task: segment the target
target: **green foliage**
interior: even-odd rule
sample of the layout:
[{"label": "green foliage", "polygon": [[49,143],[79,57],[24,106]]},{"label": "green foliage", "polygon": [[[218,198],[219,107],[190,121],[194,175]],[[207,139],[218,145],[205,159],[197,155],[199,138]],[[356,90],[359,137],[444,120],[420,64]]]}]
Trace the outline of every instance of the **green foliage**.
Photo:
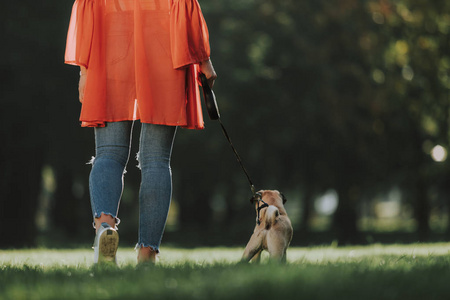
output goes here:
[{"label": "green foliage", "polygon": [[[223,120],[257,188],[282,190],[289,200],[288,206],[302,208],[302,214],[293,215],[301,229],[308,229],[309,220],[313,214],[312,200],[330,188],[338,191],[340,203],[332,225],[340,241],[358,242],[357,227],[361,202],[386,192],[394,186],[401,188],[403,202],[413,206],[422,241],[428,237],[430,210],[448,211],[449,160],[438,164],[431,159],[430,151],[437,144],[449,150],[450,90],[450,2],[445,0],[325,0],[309,1],[287,0],[234,0],[200,1],[209,27],[213,61],[219,76],[215,89]],[[4,25],[4,47],[0,50],[4,59],[1,63],[2,141],[5,146],[0,149],[0,199],[8,199],[0,204],[0,247],[35,244],[34,216],[38,208],[47,212],[49,236],[67,235],[85,241],[91,236],[88,185],[89,167],[84,165],[94,153],[92,130],[79,128],[77,119],[80,107],[77,98],[77,70],[63,64],[64,44],[72,1],[62,1],[42,5],[30,0],[23,0],[20,6],[7,5],[0,12]],[[239,236],[243,228],[251,228],[254,216],[248,201],[250,195],[246,180],[217,124],[206,120],[207,129],[202,132],[179,130],[173,156],[174,200],[179,206],[178,224],[174,227],[197,232],[201,239],[207,240],[206,232],[226,231],[232,236]],[[137,202],[139,175],[130,159],[121,209],[121,238],[134,239],[136,230]],[[56,190],[47,196],[47,207],[42,208],[41,171],[50,168],[55,175]],[[21,237],[3,228],[27,228]],[[77,226],[65,220],[68,214],[75,223],[87,225]]]},{"label": "green foliage", "polygon": [[[124,250],[121,255],[126,257],[126,261],[122,263],[119,268],[111,267],[95,268],[84,260],[93,253],[81,250],[69,251],[27,250],[0,252],[0,299],[138,299],[144,297],[160,299],[261,299],[283,298],[292,299],[396,299],[402,298],[413,299],[446,299],[449,291],[448,284],[450,261],[448,257],[448,244],[420,244],[411,246],[382,246],[334,248],[327,247],[315,248],[292,248],[288,251],[289,263],[285,265],[271,264],[265,260],[259,265],[238,264],[242,249],[209,248],[188,250],[178,249],[167,249],[162,252],[165,257],[157,266],[135,267],[135,263],[128,261],[134,254],[130,249]],[[73,257],[69,263],[59,264],[60,257]],[[26,255],[31,255],[33,259],[27,261]]]},{"label": "green foliage", "polygon": [[430,158],[431,147],[439,144],[449,149],[449,62],[450,45],[447,34],[450,29],[449,3],[445,1],[337,1],[246,1],[239,5],[232,1],[223,1],[219,4],[209,5],[205,3],[207,19],[210,23],[214,57],[218,67],[217,95],[227,110],[222,118],[240,120],[233,124],[237,132],[245,132],[244,140],[237,143],[247,145],[243,156],[249,161],[261,187],[274,186],[289,192],[299,188],[303,197],[303,206],[307,211],[309,198],[329,188],[337,190],[340,202],[334,224],[345,235],[338,238],[355,240],[358,205],[363,199],[385,192],[393,186],[399,186],[403,194],[403,202],[413,204],[423,239],[427,237],[431,200],[427,195],[432,189],[441,197],[448,197],[447,180],[448,162],[437,164]]}]

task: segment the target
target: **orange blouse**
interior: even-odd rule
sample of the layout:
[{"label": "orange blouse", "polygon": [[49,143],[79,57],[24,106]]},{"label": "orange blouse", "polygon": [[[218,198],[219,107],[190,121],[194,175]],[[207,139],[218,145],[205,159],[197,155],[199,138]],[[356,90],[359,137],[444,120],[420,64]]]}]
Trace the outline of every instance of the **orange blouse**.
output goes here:
[{"label": "orange blouse", "polygon": [[67,38],[65,63],[87,67],[87,76],[84,99],[80,119],[83,127],[102,127],[108,122],[140,119],[144,123],[169,125],[200,129],[204,127],[200,98],[197,82],[198,63],[209,59],[210,53],[208,30],[197,0],[76,0],[73,7]]}]

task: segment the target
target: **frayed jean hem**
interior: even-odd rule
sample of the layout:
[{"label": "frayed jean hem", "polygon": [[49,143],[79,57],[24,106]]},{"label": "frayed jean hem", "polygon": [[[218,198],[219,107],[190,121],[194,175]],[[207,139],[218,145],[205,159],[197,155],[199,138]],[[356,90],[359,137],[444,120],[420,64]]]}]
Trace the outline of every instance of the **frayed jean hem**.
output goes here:
[{"label": "frayed jean hem", "polygon": [[157,252],[155,253],[159,254],[159,250],[157,246],[153,246],[148,244],[142,243],[137,243],[135,247],[135,249],[136,251],[142,248],[151,248],[151,250]]},{"label": "frayed jean hem", "polygon": [[93,224],[93,228],[96,229],[95,224],[95,219],[96,219],[100,218],[102,214],[104,215],[111,216],[115,221],[115,225],[114,229],[117,230],[118,230],[118,225],[120,224],[121,220],[113,214],[112,213],[108,213],[101,211],[103,212],[97,213],[95,213],[94,218]]}]

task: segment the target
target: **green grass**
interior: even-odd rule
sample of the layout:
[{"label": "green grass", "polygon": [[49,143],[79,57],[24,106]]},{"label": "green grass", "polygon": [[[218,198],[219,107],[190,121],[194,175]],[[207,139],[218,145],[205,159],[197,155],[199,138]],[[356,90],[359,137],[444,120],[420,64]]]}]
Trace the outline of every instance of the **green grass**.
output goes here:
[{"label": "green grass", "polygon": [[405,246],[395,245],[389,246],[375,245],[364,247],[341,247],[289,248],[287,265],[269,263],[265,254],[261,265],[238,264],[243,248],[162,249],[162,254],[158,265],[136,268],[136,255],[133,249],[120,249],[118,255],[119,267],[109,267],[97,268],[92,266],[93,250],[58,250],[40,249],[0,251],[0,299],[450,299],[450,244],[417,244]]}]

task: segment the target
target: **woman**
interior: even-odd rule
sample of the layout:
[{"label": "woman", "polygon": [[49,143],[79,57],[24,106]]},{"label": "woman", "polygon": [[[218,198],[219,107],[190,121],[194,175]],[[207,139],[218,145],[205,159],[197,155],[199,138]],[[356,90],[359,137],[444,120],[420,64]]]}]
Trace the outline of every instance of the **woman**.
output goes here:
[{"label": "woman", "polygon": [[80,66],[79,98],[82,105],[80,120],[83,127],[95,127],[96,156],[92,161],[92,168],[89,180],[91,204],[96,232],[94,262],[114,261],[118,244],[117,226],[120,221],[117,216],[123,185],[123,174],[129,158],[133,121],[140,120],[142,124],[138,160],[142,175],[139,198],[140,212],[138,250],[138,262],[155,262],[165,225],[170,203],[172,190],[170,163],[173,142],[177,127],[200,129],[204,127],[197,83],[198,71],[205,74],[211,87],[217,77],[211,62],[208,30],[197,0],[75,0],[68,32],[65,59],[66,63]]}]

